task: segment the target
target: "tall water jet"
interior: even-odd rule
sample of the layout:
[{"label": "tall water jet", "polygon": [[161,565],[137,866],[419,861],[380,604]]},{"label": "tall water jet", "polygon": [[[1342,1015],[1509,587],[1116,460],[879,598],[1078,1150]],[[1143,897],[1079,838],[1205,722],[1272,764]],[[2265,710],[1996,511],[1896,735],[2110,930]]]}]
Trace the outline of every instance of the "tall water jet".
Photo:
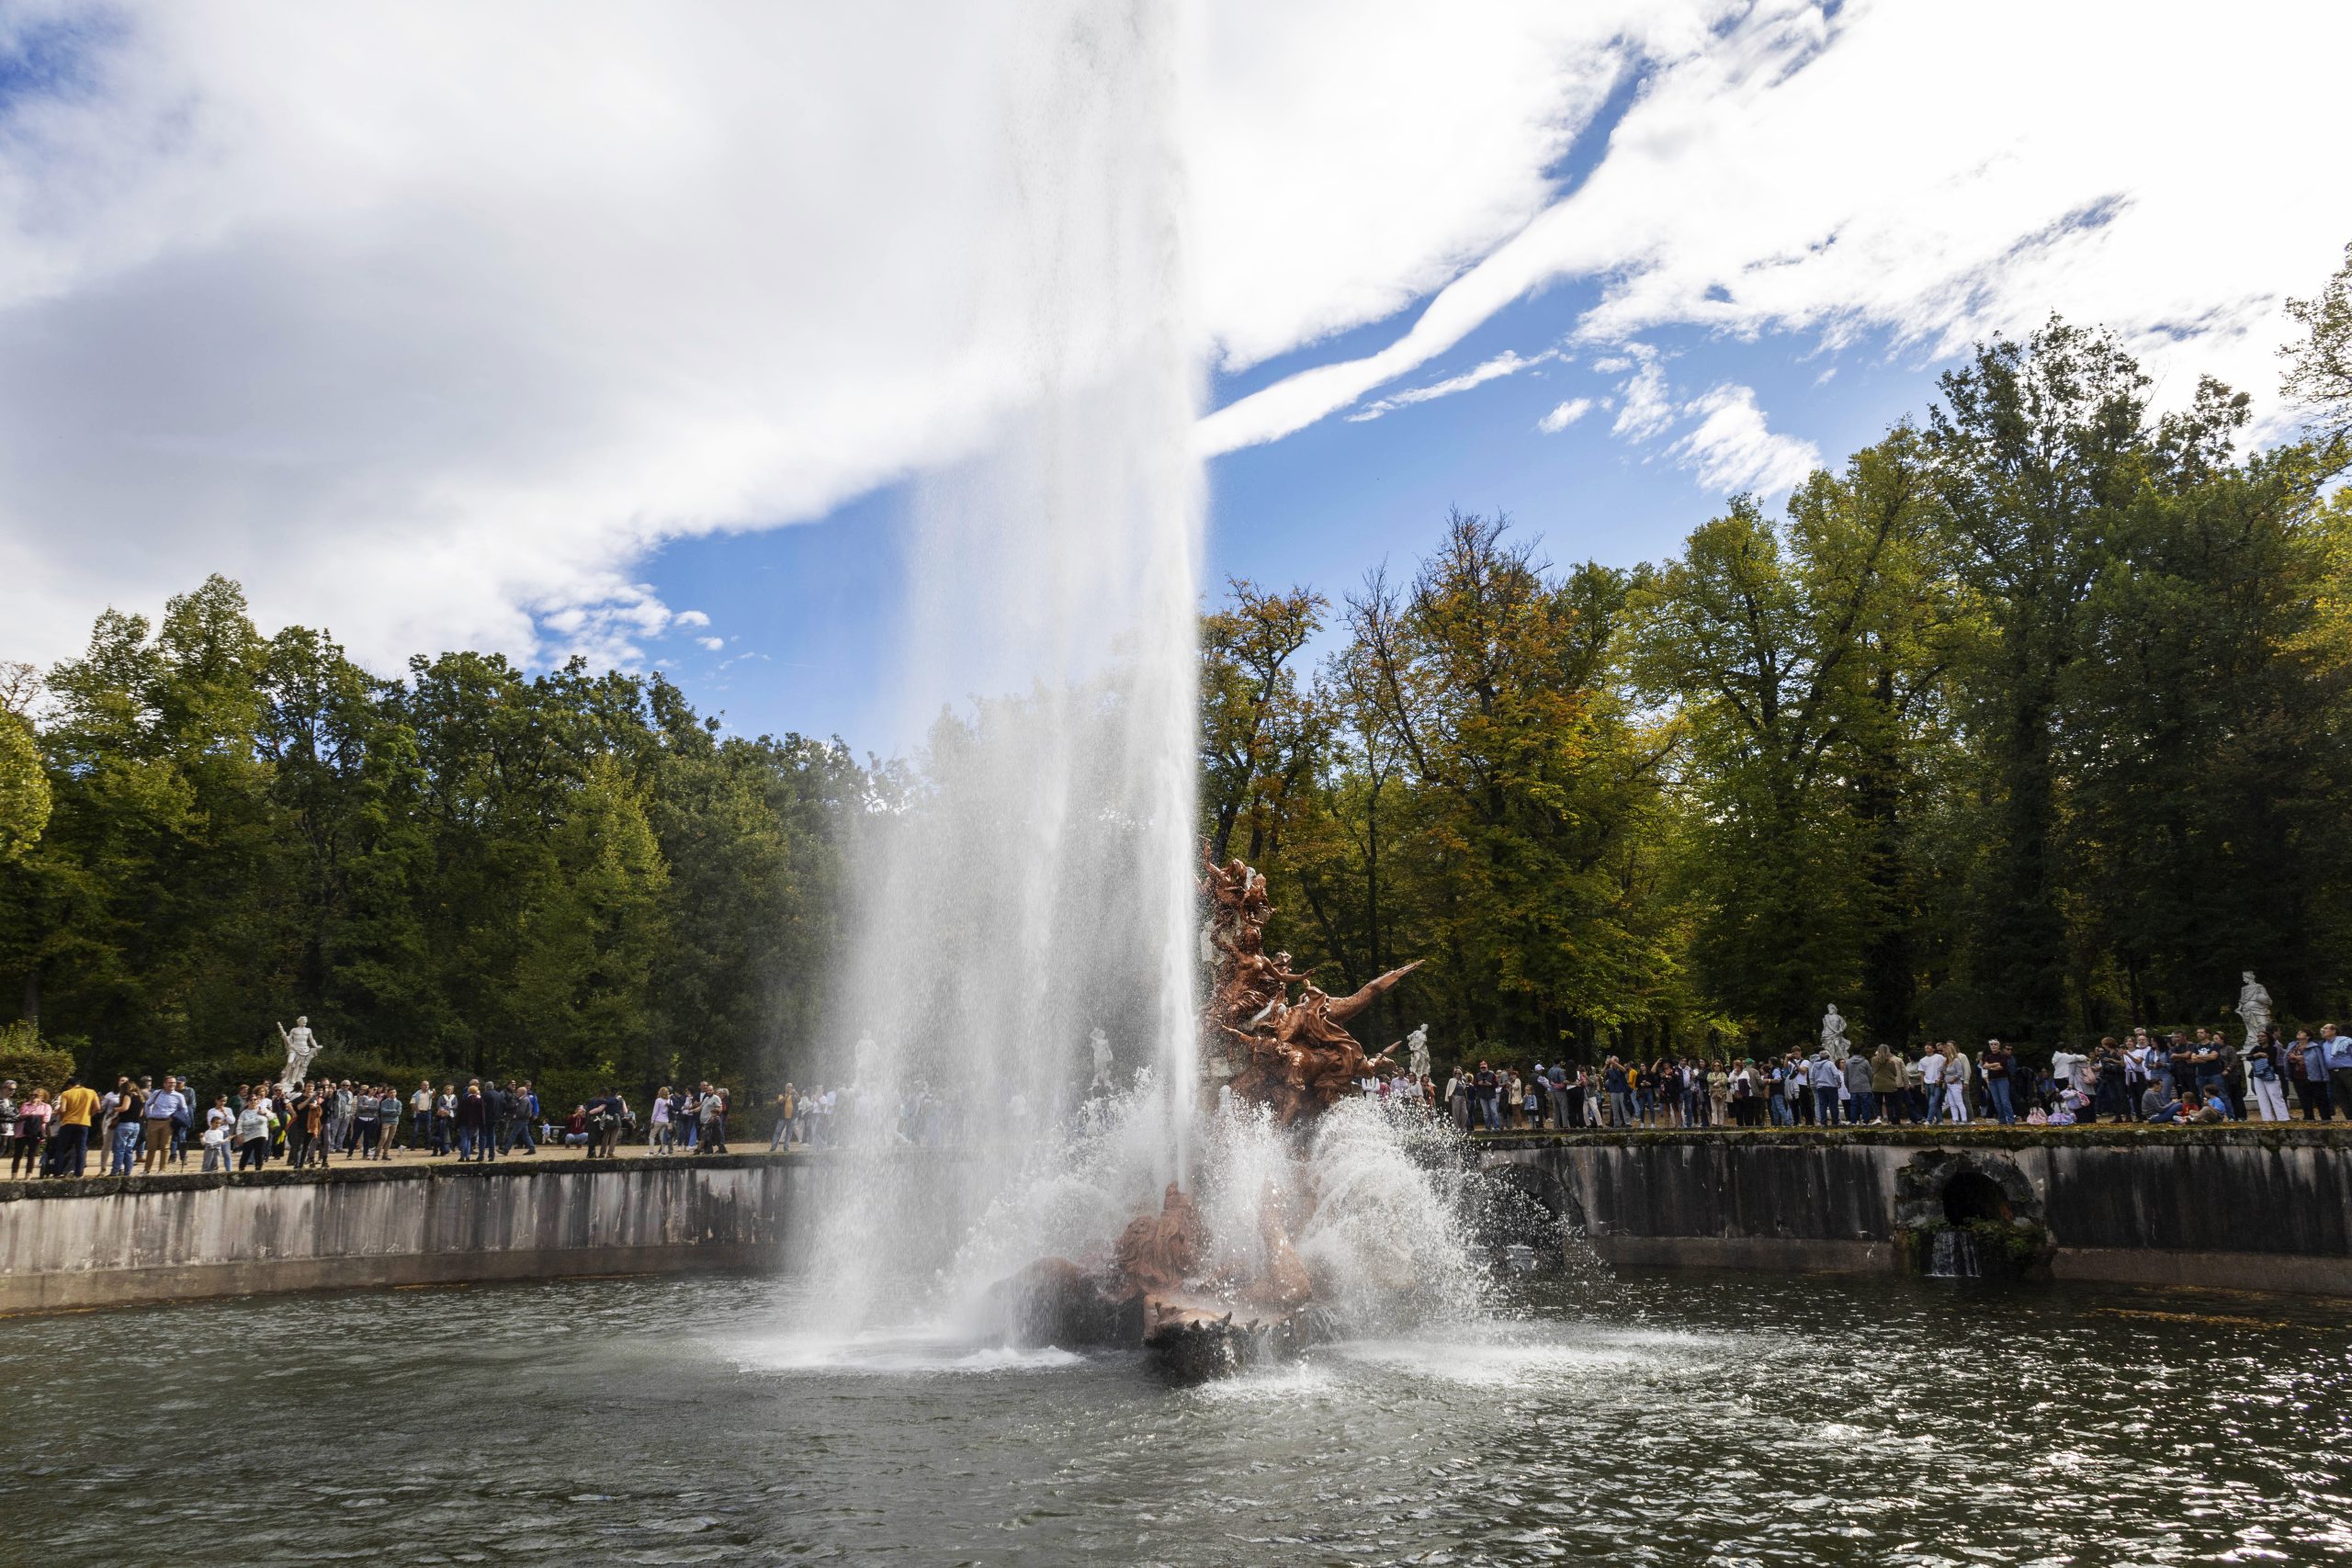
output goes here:
[{"label": "tall water jet", "polygon": [[[839,1124],[844,1147],[813,1258],[834,1322],[871,1322],[889,1306],[936,1295],[941,1269],[1075,1110],[1089,1079],[1086,1038],[1097,1027],[1112,1040],[1119,1082],[1147,1086],[1125,1122],[1136,1187],[1188,1180],[1197,1017],[1193,873],[1197,582],[1203,484],[1191,434],[1200,396],[1187,276],[1179,93],[1187,31],[1182,6],[1159,0],[1049,0],[1020,8],[997,41],[1003,105],[991,226],[972,237],[984,260],[969,364],[1016,369],[993,391],[1010,412],[968,463],[920,485],[908,638],[899,652],[910,729],[935,718],[906,795],[877,804],[854,874],[854,928],[837,999],[832,1081],[854,1080]],[[927,1127],[942,1127],[954,1156],[906,1156]],[[970,694],[972,707],[939,716],[941,693]]]}]

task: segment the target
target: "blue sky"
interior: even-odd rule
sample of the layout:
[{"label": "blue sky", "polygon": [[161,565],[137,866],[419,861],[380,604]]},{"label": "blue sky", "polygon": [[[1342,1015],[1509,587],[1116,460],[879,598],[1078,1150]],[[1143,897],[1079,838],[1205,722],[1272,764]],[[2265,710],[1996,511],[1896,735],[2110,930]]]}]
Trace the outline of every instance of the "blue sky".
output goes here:
[{"label": "blue sky", "polygon": [[1992,333],[2028,332],[2052,312],[2114,327],[2176,404],[2209,372],[2255,394],[2261,439],[2294,428],[2277,389],[2287,299],[2316,291],[2352,239],[2336,122],[2352,6],[2150,0],[2123,29],[2100,0],[1190,0],[1191,28],[1114,89],[1071,68],[1095,0],[995,8],[942,0],[844,6],[557,0],[317,6],[13,0],[0,29],[0,660],[67,658],[106,606],[149,612],[216,570],[243,581],[261,626],[324,625],[374,670],[450,647],[669,672],[736,730],[839,734],[860,749],[902,746],[880,716],[904,631],[911,486],[975,459],[1033,397],[1037,319],[1004,306],[1035,280],[1024,268],[1146,178],[1182,196],[1188,339],[1216,370],[1209,388],[1207,573],[1345,593],[1372,565],[1416,559],[1449,507],[1508,513],[1559,561],[1659,559],[1736,489],[1772,494],[1927,405],[1936,372]]},{"label": "blue sky", "polygon": [[[1364,422],[1330,418],[1286,438],[1212,459],[1204,578],[1211,593],[1237,575],[1267,585],[1312,584],[1336,603],[1384,559],[1406,570],[1434,540],[1448,508],[1506,513],[1560,565],[1589,558],[1621,567],[1665,558],[1726,499],[1653,446],[1634,448],[1610,435],[1610,412],[1598,409],[1555,434],[1539,432],[1538,422],[1564,400],[1610,397],[1619,378],[1592,371],[1590,349],[1567,363],[1554,363]],[[664,649],[665,672],[734,731],[840,735],[859,750],[888,748],[908,739],[889,733],[889,682],[903,598],[910,498],[904,486],[875,491],[818,522],[682,541],[650,558],[645,578],[666,604],[707,612],[723,649]],[[1699,389],[1726,382],[1752,386],[1790,435],[1813,443],[1833,466],[1907,412],[1919,418],[1945,361],[1894,354],[1876,343],[1828,353],[1805,334],[1778,334],[1750,342],[1691,331],[1657,335],[1676,381]],[[1529,354],[1567,334],[1589,300],[1589,291],[1566,289],[1514,306],[1413,383],[1439,381],[1509,349]],[[1318,346],[1314,358],[1343,357],[1389,340],[1397,324],[1382,321]],[[1219,402],[1268,383],[1303,355],[1293,355],[1215,387]]]}]

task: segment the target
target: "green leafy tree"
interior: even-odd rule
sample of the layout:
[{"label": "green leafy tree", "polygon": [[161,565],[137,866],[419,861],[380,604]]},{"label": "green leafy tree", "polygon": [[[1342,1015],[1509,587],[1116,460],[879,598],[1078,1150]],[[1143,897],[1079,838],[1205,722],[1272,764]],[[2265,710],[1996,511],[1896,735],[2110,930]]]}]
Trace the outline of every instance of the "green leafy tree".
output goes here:
[{"label": "green leafy tree", "polygon": [[39,840],[48,823],[53,800],[32,728],[14,714],[0,712],[0,863],[17,862]]},{"label": "green leafy tree", "polygon": [[1232,848],[1237,828],[1244,829],[1241,852],[1253,865],[1267,859],[1290,805],[1314,774],[1319,747],[1330,720],[1313,689],[1300,691],[1295,659],[1319,630],[1328,601],[1304,587],[1270,594],[1238,578],[1229,583],[1230,604],[1203,618],[1201,675],[1201,795],[1211,854],[1221,862]]},{"label": "green leafy tree", "polygon": [[2344,262],[2315,298],[2288,300],[2287,312],[2304,330],[2303,339],[2285,348],[2290,367],[2285,380],[2285,391],[2308,410],[2312,433],[2329,470],[2339,470],[2352,459],[2352,244],[2347,244]]},{"label": "green leafy tree", "polygon": [[2144,418],[2146,378],[2111,335],[2053,321],[2022,343],[2003,339],[1980,349],[1972,364],[1940,378],[1944,403],[1930,412],[1926,439],[1938,496],[1951,530],[1958,579],[1984,616],[1987,632],[1960,672],[1965,722],[1974,739],[1972,835],[1980,846],[1964,904],[1962,984],[1953,999],[1959,1022],[1975,1031],[2048,1043],[2065,1033],[2070,980],[2083,955],[2070,945],[2060,840],[2064,783],[2060,770],[2061,684],[2080,652],[2084,600],[2109,559],[2109,545],[2145,479],[2153,440]]},{"label": "green leafy tree", "polygon": [[1953,592],[1939,577],[1939,517],[1916,437],[1903,429],[1853,459],[1843,475],[1817,472],[1791,498],[1789,524],[1776,528],[1747,496],[1691,536],[1681,558],[1645,578],[1635,592],[1631,668],[1651,702],[1679,705],[1687,743],[1679,776],[1693,796],[1691,874],[1701,909],[1692,950],[1702,987],[1776,1044],[1808,1037],[1825,1002],[1865,993],[1860,1021],[1898,1039],[1911,1028],[1911,932],[1920,915],[1908,818],[1923,777],[1918,754],[1930,744],[1956,612]]}]

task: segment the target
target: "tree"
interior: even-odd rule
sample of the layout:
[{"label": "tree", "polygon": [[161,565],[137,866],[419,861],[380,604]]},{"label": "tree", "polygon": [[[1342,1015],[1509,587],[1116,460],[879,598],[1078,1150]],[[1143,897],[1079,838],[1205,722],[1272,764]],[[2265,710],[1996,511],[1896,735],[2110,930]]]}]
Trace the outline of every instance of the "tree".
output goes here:
[{"label": "tree", "polygon": [[1221,862],[1227,857],[1238,825],[1247,824],[1244,855],[1254,865],[1265,859],[1292,798],[1313,774],[1318,745],[1329,727],[1329,715],[1312,694],[1300,692],[1293,661],[1319,629],[1328,601],[1304,587],[1268,594],[1243,579],[1229,581],[1230,604],[1203,618],[1201,674],[1202,740],[1201,795],[1212,855]]},{"label": "tree", "polygon": [[2320,502],[2326,464],[2307,446],[2236,459],[2232,446],[2247,418],[2247,400],[2209,381],[2189,410],[2160,423],[2152,478],[2125,510],[2084,609],[2086,655],[2069,668],[2062,759],[2069,783],[2068,883],[2092,942],[2113,970],[2130,1017],[2150,1022],[2209,1016],[2234,989],[2239,970],[2253,964],[2286,1005],[2315,1010],[2336,978],[2332,954],[2343,926],[2331,908],[2352,858],[2345,808],[2352,652],[2347,650],[2341,512]]},{"label": "tree", "polygon": [[1590,565],[1555,581],[1530,545],[1506,541],[1507,520],[1456,513],[1402,600],[1376,590],[1351,606],[1356,649],[1376,726],[1413,786],[1410,831],[1426,855],[1414,939],[1454,990],[1455,1026],[1487,1032],[1510,1028],[1550,1044],[1599,1029],[1659,1021],[1674,990],[1677,957],[1656,908],[1640,897],[1643,836],[1658,807],[1658,769],[1671,742],[1634,719],[1610,659],[1628,586],[1624,575]]},{"label": "tree", "polygon": [[40,754],[31,717],[42,686],[37,671],[29,664],[0,661],[0,865],[21,859],[45,829],[51,808],[52,798]]},{"label": "tree", "polygon": [[549,837],[551,872],[521,914],[514,976],[515,1001],[538,1053],[533,1066],[560,1066],[614,1078],[647,1061],[655,1028],[650,984],[663,941],[668,873],[639,794],[613,755],[594,756]]},{"label": "tree", "polygon": [[24,976],[26,1011],[96,1071],[247,1059],[270,1037],[270,1020],[306,1011],[338,1055],[415,1071],[543,1071],[766,1080],[815,1030],[835,951],[843,825],[862,810],[866,776],[838,745],[718,739],[671,685],[576,665],[529,676],[498,657],[462,652],[412,661],[407,682],[379,681],[351,662],[327,634],[299,627],[259,638],[234,584],[217,578],[170,603],[159,623],[111,611],[98,619],[87,652],[51,672],[50,696],[0,671],[0,691],[36,717],[39,776],[55,798],[49,830],[0,871],[0,969]]},{"label": "tree", "polygon": [[1807,1037],[1826,1001],[1866,992],[1860,1020],[1897,1039],[1911,1028],[1911,931],[1918,914],[1906,811],[1920,775],[1916,753],[1939,701],[1954,602],[1938,576],[1938,516],[1916,436],[1901,426],[1883,445],[1856,456],[1842,477],[1817,471],[1792,497],[1785,530],[1768,522],[1750,496],[1691,535],[1681,558],[1645,577],[1633,593],[1632,671],[1649,701],[1679,705],[1687,743],[1680,776],[1693,796],[1691,877],[1701,908],[1692,953],[1704,990],[1774,1043]]},{"label": "tree", "polygon": [[2305,331],[2303,339],[2283,350],[2290,363],[2284,390],[2308,409],[2312,436],[2324,456],[2326,468],[2337,471],[2352,460],[2352,243],[2346,244],[2344,262],[2315,298],[2287,302],[2288,314]]},{"label": "tree", "polygon": [[14,714],[0,713],[0,864],[18,861],[38,841],[47,825],[51,810],[51,795],[32,728]]},{"label": "tree", "polygon": [[2067,1023],[2070,978],[2079,978],[2081,954],[2070,948],[2058,843],[2063,793],[2057,761],[2061,681],[2081,651],[2079,619],[2085,599],[2108,559],[2108,544],[2143,484],[2152,446],[2144,417],[2145,378],[2111,335],[2052,321],[2023,343],[2002,339],[1980,349],[1972,364],[1939,378],[1945,402],[1931,411],[1925,446],[1956,551],[1957,577],[1984,614],[1987,633],[1962,671],[1962,720],[1973,739],[1973,839],[1982,846],[1969,879],[1958,1020],[1976,1032],[2047,1043],[2062,1036]]}]

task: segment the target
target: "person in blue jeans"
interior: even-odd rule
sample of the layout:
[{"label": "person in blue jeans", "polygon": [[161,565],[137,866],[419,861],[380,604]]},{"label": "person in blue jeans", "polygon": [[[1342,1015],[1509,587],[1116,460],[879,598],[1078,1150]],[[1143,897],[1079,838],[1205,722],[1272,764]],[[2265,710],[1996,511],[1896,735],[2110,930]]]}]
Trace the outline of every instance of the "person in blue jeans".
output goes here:
[{"label": "person in blue jeans", "polygon": [[2330,1098],[2335,1112],[2352,1120],[2352,1037],[2340,1032],[2333,1022],[2322,1025],[2322,1037],[2329,1076]]},{"label": "person in blue jeans", "polygon": [[1815,1111],[1815,1124],[1824,1127],[1835,1127],[1838,1119],[1839,1092],[1843,1085],[1843,1067],[1825,1049],[1810,1065],[1808,1075],[1813,1090]]},{"label": "person in blue jeans", "polygon": [[145,1096],[125,1077],[116,1106],[116,1120],[111,1130],[109,1144],[111,1158],[107,1173],[116,1176],[130,1176],[139,1148]]},{"label": "person in blue jeans", "polygon": [[110,1174],[116,1176],[130,1176],[141,1141],[141,1122],[121,1118],[113,1128]]},{"label": "person in blue jeans", "polygon": [[1988,1041],[1980,1064],[1986,1083],[1988,1095],[1997,1122],[2004,1126],[2015,1123],[2014,1095],[2012,1078],[2015,1064],[2014,1053],[1997,1039]]},{"label": "person in blue jeans", "polygon": [[1487,1131],[1499,1131],[1501,1126],[1499,1100],[1500,1089],[1498,1075],[1487,1061],[1482,1060],[1475,1078],[1478,1114]]},{"label": "person in blue jeans", "polygon": [[2238,1110],[2227,1093],[2225,1077],[2226,1066],[2222,1040],[2200,1028],[2188,1054],[2198,1098],[2205,1105],[2217,1106],[2234,1119]]},{"label": "person in blue jeans", "polygon": [[539,1118],[540,1103],[527,1081],[517,1081],[510,1086],[504,1109],[509,1112],[500,1124],[497,1134],[497,1152],[507,1155],[518,1142],[526,1154],[537,1154],[534,1129]]}]

